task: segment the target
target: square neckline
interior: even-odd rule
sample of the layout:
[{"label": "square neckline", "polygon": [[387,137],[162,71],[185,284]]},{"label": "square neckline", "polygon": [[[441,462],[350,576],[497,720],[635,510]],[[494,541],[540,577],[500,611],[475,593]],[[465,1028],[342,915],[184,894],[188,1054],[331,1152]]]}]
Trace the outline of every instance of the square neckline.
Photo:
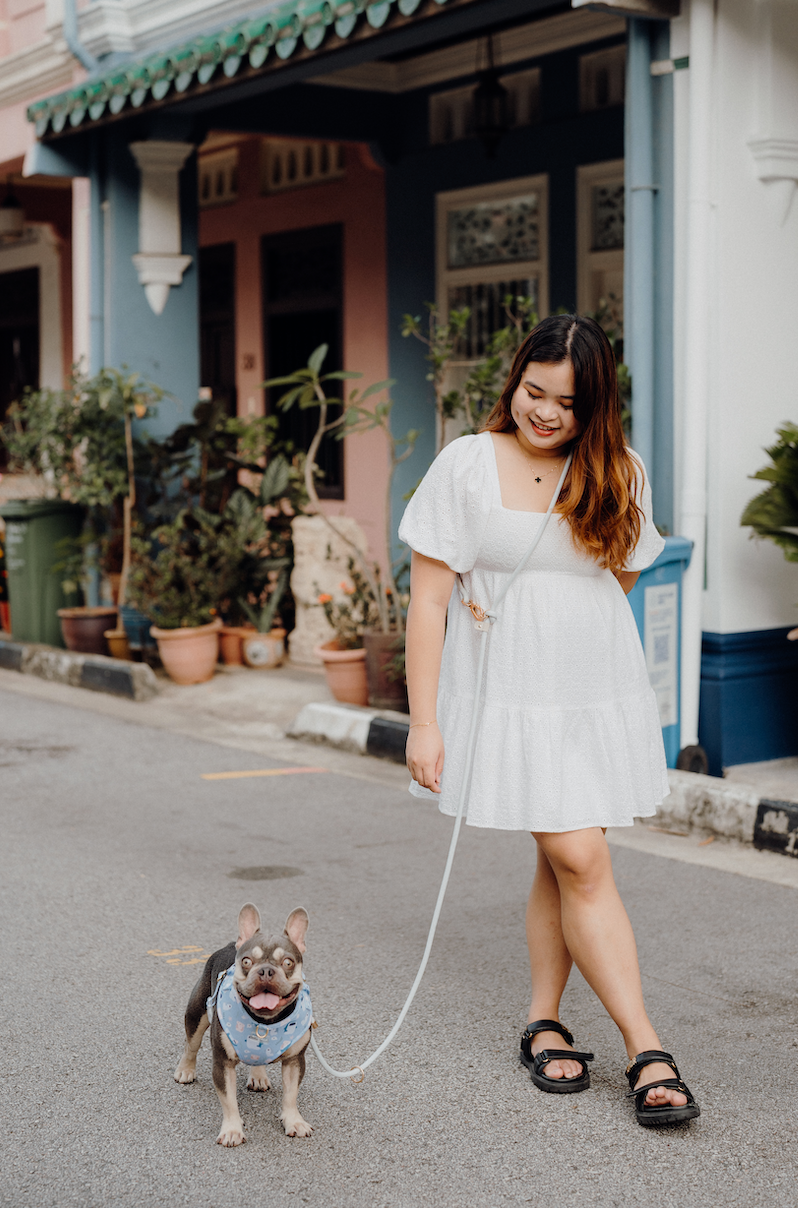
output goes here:
[{"label": "square neckline", "polygon": [[[542,516],[546,516],[546,510],[542,511],[526,509],[514,509],[506,507],[503,502],[501,491],[501,483],[499,474],[495,443],[491,432],[487,431],[479,435],[484,436],[488,441],[491,451],[491,459],[494,481],[495,493],[499,507],[504,511],[512,514]],[[553,518],[560,518],[555,509],[552,513]]]}]

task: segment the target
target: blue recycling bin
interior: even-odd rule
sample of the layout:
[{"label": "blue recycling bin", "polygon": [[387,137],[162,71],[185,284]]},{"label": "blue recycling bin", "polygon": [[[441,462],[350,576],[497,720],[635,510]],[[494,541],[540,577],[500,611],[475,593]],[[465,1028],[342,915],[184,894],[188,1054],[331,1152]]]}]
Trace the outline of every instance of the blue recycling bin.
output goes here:
[{"label": "blue recycling bin", "polygon": [[675,767],[680,749],[680,687],[682,578],[692,555],[692,542],[683,537],[667,537],[665,548],[652,565],[640,574],[638,581],[628,597],[642,642],[649,677],[657,698],[668,767]]}]

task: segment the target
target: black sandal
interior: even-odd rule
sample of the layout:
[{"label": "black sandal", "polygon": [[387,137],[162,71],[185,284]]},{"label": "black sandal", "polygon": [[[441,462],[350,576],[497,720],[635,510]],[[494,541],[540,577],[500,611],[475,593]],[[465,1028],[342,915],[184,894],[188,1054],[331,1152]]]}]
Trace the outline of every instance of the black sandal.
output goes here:
[{"label": "black sandal", "polygon": [[[680,1123],[700,1116],[700,1109],[691,1092],[680,1076],[678,1068],[671,1054],[661,1051],[651,1050],[640,1053],[627,1067],[626,1074],[631,1090],[626,1097],[635,1098],[635,1112],[638,1123],[644,1126],[663,1124]],[[677,1090],[687,1096],[687,1103],[681,1106],[645,1104],[645,1097],[648,1091],[660,1086]],[[674,1078],[661,1079],[635,1088],[635,1083],[644,1067],[655,1062],[661,1062],[670,1066],[676,1074]]]},{"label": "black sandal", "polygon": [[[521,1038],[520,1059],[530,1070],[531,1081],[541,1090],[550,1093],[568,1094],[580,1092],[590,1087],[590,1075],[586,1064],[594,1059],[593,1052],[579,1052],[561,1049],[544,1049],[534,1056],[531,1052],[531,1042],[536,1034],[546,1031],[553,1031],[561,1034],[568,1044],[574,1045],[574,1038],[570,1031],[557,1021],[551,1020],[539,1020],[528,1025]],[[552,1079],[546,1076],[541,1070],[550,1060],[567,1059],[578,1061],[582,1068],[582,1074],[575,1078]]]}]

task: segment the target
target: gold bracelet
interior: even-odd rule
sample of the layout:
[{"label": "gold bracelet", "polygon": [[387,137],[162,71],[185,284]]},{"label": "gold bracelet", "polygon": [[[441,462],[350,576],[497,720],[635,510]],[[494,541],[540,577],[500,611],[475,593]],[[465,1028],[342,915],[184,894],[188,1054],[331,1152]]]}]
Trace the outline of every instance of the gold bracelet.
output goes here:
[{"label": "gold bracelet", "polygon": [[409,729],[420,727],[424,727],[429,726],[433,724],[437,724],[436,720],[431,721],[423,723],[415,723],[409,726]]}]

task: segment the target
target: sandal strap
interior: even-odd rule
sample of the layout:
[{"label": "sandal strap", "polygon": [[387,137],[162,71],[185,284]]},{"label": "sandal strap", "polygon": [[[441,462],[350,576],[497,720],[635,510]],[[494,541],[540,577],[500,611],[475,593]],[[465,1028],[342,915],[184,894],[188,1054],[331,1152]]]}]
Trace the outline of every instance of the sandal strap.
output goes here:
[{"label": "sandal strap", "polygon": [[540,1073],[543,1067],[551,1061],[569,1059],[579,1062],[583,1069],[583,1075],[587,1070],[587,1062],[594,1060],[594,1054],[590,1052],[577,1052],[572,1050],[550,1049],[544,1049],[534,1056],[533,1062],[536,1073]]},{"label": "sandal strap", "polygon": [[522,1036],[522,1041],[526,1039],[531,1041],[538,1033],[545,1031],[553,1031],[561,1035],[569,1045],[574,1045],[574,1038],[571,1032],[558,1021],[545,1019],[529,1023]]},{"label": "sandal strap", "polygon": [[[658,1062],[669,1065],[673,1070],[677,1079],[681,1076],[672,1054],[658,1050],[649,1050],[640,1053],[627,1065],[626,1074],[630,1087],[634,1094],[634,1085],[644,1067],[650,1064]],[[657,1082],[652,1085],[666,1085],[668,1082]]]},{"label": "sandal strap", "polygon": [[[627,1098],[644,1095],[650,1090],[660,1087],[675,1089],[686,1095],[688,1099],[688,1105],[695,1102],[693,1095],[682,1079],[678,1078],[665,1079],[647,1084],[632,1090],[627,1093]],[[649,1105],[655,1107],[658,1105]]]}]

